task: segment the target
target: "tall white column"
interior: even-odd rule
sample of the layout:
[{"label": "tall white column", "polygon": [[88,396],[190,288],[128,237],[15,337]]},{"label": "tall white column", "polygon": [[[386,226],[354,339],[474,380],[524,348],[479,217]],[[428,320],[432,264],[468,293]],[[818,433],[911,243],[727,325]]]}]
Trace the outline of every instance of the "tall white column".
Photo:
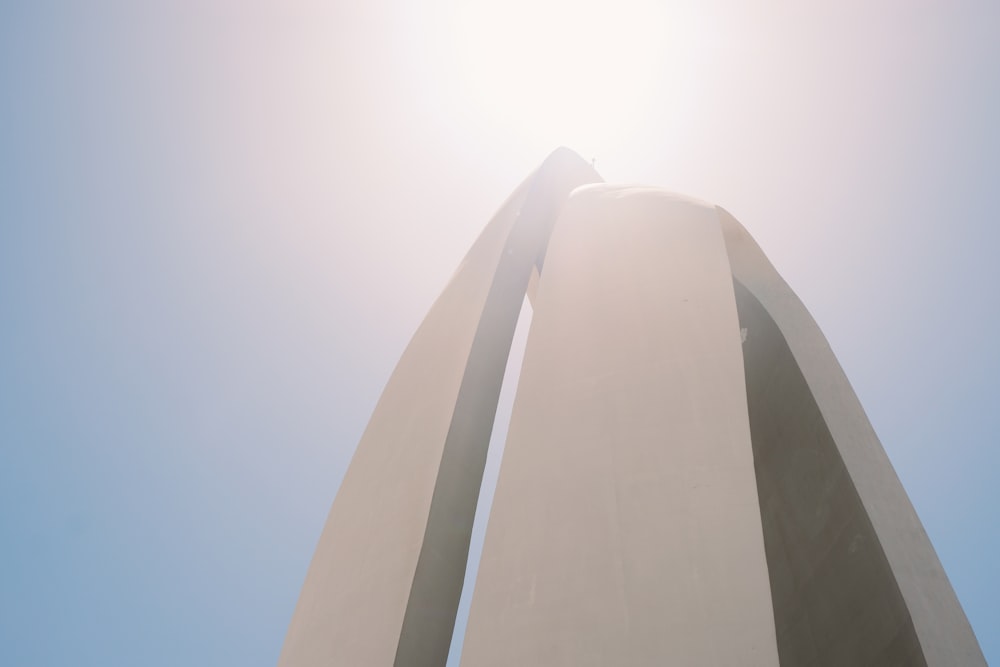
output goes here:
[{"label": "tall white column", "polygon": [[592,186],[575,191],[554,229],[534,303],[534,313],[473,600],[462,659],[463,667],[509,666],[572,667],[617,665],[776,666],[778,660],[748,421],[740,336],[730,270],[716,208],[656,190]]}]

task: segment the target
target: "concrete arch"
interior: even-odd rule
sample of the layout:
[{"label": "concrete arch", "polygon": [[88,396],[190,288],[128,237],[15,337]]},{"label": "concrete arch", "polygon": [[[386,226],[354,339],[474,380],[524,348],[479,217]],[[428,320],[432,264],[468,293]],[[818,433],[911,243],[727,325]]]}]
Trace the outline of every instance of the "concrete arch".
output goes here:
[{"label": "concrete arch", "polygon": [[280,667],[441,667],[448,657],[489,439],[516,321],[526,292],[535,309],[470,617],[463,656],[464,667],[652,664],[802,666],[907,665],[941,667],[986,665],[981,651],[929,541],[863,410],[819,328],[743,227],[723,209],[658,189],[601,185],[595,170],[573,152],[560,148],[514,191],[482,233],[414,335],[385,387],[330,511],[290,625],[279,663]]}]

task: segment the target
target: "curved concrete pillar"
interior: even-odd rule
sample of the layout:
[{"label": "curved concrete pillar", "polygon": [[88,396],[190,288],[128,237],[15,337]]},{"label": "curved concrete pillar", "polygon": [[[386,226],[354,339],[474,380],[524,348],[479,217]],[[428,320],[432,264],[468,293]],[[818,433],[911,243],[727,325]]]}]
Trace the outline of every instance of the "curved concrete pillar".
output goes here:
[{"label": "curved concrete pillar", "polygon": [[783,665],[838,667],[904,665],[942,667],[986,665],[984,657],[933,548],[864,411],[819,327],[741,224],[723,209],[718,209],[736,285],[737,303],[745,340],[743,345],[751,426],[780,653]]},{"label": "curved concrete pillar", "polygon": [[356,667],[444,665],[464,576],[470,534],[501,382],[512,336],[532,269],[543,253],[551,225],[568,193],[578,185],[601,180],[589,165],[571,151],[562,149],[552,154],[508,199],[483,232],[414,335],[385,388],[337,494],[306,577],[279,660],[280,667]]}]

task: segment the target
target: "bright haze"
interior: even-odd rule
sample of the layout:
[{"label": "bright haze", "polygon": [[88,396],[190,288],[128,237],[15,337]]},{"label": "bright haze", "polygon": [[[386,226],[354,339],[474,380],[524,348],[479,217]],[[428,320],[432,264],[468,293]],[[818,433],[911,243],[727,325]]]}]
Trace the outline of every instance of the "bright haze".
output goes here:
[{"label": "bright haze", "polygon": [[756,2],[340,2],[201,0],[59,2],[41,0],[0,6],[0,504],[0,665],[273,666],[325,516],[376,399],[408,339],[483,225],[517,183],[555,147],[565,144],[591,160],[607,180],[658,185],[723,205],[749,229],[829,337],[929,534],[990,662],[1000,663],[1000,519],[996,472],[1000,466],[1000,276],[997,186],[1000,167],[1000,4],[992,0],[807,3],[771,0]]}]

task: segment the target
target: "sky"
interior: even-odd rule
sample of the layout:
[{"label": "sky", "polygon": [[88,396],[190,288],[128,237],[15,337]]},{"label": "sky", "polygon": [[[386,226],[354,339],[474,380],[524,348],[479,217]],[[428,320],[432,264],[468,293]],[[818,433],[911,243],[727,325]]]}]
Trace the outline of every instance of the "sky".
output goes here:
[{"label": "sky", "polygon": [[111,665],[274,665],[327,510],[377,397],[410,336],[481,228],[515,185],[560,144],[593,159],[606,181],[653,184],[722,205],[744,223],[816,319],[854,386],[945,567],[989,661],[1000,664],[1000,487],[995,483],[1000,427],[1000,263],[996,200],[1000,158],[1000,5],[990,0],[809,3],[787,1],[619,2],[342,1],[15,1],[0,3],[0,664],[16,667]]}]

